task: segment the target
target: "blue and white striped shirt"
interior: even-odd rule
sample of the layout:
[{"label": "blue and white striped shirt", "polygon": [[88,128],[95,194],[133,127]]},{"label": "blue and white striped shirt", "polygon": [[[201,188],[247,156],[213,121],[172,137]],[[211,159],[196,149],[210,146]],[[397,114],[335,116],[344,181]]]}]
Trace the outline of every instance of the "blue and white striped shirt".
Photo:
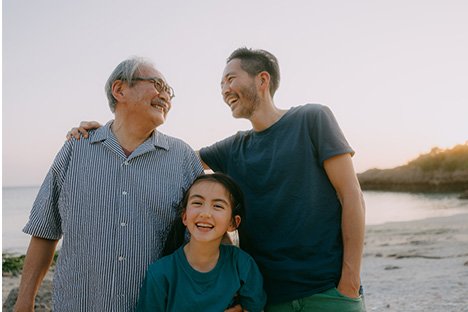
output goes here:
[{"label": "blue and white striped shirt", "polygon": [[156,131],[127,158],[110,129],[111,121],[105,126],[91,132],[88,140],[73,140],[66,142],[58,154],[41,187],[32,209],[29,221],[23,231],[31,235],[54,240],[63,239],[54,277],[54,311],[131,311],[135,309],[139,291],[148,265],[158,259],[170,224],[176,216],[175,208],[181,199],[183,193],[203,170],[196,154],[186,143]]}]

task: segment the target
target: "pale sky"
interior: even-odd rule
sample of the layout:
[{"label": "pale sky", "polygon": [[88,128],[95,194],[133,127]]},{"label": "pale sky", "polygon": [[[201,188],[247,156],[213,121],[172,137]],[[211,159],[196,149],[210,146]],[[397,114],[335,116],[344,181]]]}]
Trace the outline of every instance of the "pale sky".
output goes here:
[{"label": "pale sky", "polygon": [[220,81],[226,58],[234,49],[242,46],[265,49],[273,53],[279,60],[282,78],[275,100],[278,107],[287,108],[308,103],[322,103],[332,109],[349,142],[356,151],[354,162],[357,173],[372,168],[389,168],[401,165],[436,146],[445,148],[468,141],[468,1],[435,0],[349,1],[275,1],[271,0],[125,1],[3,0],[2,161],[3,186],[39,185],[64,141],[66,132],[82,120],[95,120],[104,123],[113,118],[102,88],[110,73],[120,61],[134,55],[151,58],[177,93],[167,121],[160,131],[183,139],[196,150],[251,126],[248,121],[233,119],[220,94]]}]

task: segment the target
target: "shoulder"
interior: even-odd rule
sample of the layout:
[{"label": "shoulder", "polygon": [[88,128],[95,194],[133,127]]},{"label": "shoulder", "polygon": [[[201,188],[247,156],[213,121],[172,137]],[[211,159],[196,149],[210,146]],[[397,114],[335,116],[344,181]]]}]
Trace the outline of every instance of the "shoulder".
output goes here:
[{"label": "shoulder", "polygon": [[174,259],[175,254],[171,254],[161,258],[154,262],[149,265],[146,273],[154,278],[165,276],[174,268],[175,257]]},{"label": "shoulder", "polygon": [[240,250],[241,252],[241,249],[236,246],[232,245],[225,244],[221,244],[220,247],[221,253],[227,257],[238,257],[239,253]]},{"label": "shoulder", "polygon": [[331,111],[329,107],[325,105],[321,104],[306,104],[302,105],[293,107],[290,108],[290,113],[293,114],[301,114],[316,115],[324,113],[331,113]]},{"label": "shoulder", "polygon": [[100,129],[90,129],[92,130],[88,130],[88,137],[84,139],[83,135],[80,139],[77,139],[73,137],[69,140],[64,143],[68,143],[71,147],[78,148],[84,146],[88,146],[98,141],[100,141],[98,137],[99,137],[100,131],[96,131]]},{"label": "shoulder", "polygon": [[309,126],[316,127],[320,127],[326,125],[332,125],[336,124],[336,119],[332,111],[328,106],[320,104],[307,104],[291,108],[290,111],[291,120],[298,121],[303,121],[299,124],[305,124]]},{"label": "shoulder", "polygon": [[236,261],[239,262],[243,263],[247,262],[254,261],[252,257],[246,252],[238,247],[233,245],[226,245],[222,244],[220,248],[221,248],[222,252],[228,257],[230,257]]},{"label": "shoulder", "polygon": [[221,252],[226,253],[224,254],[229,254],[231,255],[240,253],[238,252],[243,250],[240,249],[240,248],[234,245],[226,244],[221,244],[220,246]]},{"label": "shoulder", "polygon": [[172,146],[178,146],[185,147],[189,147],[189,144],[187,143],[183,140],[179,138],[169,135],[163,133],[158,131],[157,135],[160,139],[165,141]]},{"label": "shoulder", "polygon": [[212,152],[229,152],[229,151],[233,146],[238,144],[247,138],[252,131],[248,130],[249,131],[239,131],[235,134],[218,141],[210,146],[206,146],[200,149],[200,154],[203,160],[204,159],[205,159],[207,155],[211,153]]},{"label": "shoulder", "polygon": [[72,157],[82,157],[86,158],[93,157],[100,154],[95,147],[99,144],[94,144],[103,141],[101,138],[103,135],[101,128],[88,131],[88,137],[84,138],[82,137],[78,140],[73,137],[69,140],[65,141],[61,151],[62,154],[67,154],[68,156],[75,155]]},{"label": "shoulder", "polygon": [[193,153],[194,154],[195,153],[191,146],[183,140],[182,139],[171,136],[158,131],[155,137],[155,145],[165,148],[170,151],[189,153],[189,154]]},{"label": "shoulder", "polygon": [[230,136],[225,138],[225,139],[220,140],[218,143],[227,143],[234,142],[240,140],[242,140],[247,137],[252,133],[252,130],[241,130]]}]

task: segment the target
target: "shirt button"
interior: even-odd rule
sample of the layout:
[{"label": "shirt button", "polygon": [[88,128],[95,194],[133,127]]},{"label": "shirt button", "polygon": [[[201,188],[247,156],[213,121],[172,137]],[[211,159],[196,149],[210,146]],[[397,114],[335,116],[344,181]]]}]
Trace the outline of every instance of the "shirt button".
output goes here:
[{"label": "shirt button", "polygon": [[122,195],[127,195],[127,193],[128,192],[124,191],[123,190]]},{"label": "shirt button", "polygon": [[123,165],[124,164],[126,166],[130,165],[129,164],[129,162],[128,161],[124,161]]},{"label": "shirt button", "polygon": [[123,256],[119,256],[118,259],[118,261],[124,261],[125,259],[125,257]]},{"label": "shirt button", "polygon": [[125,222],[121,222],[120,224],[122,227],[126,226],[126,223]]}]

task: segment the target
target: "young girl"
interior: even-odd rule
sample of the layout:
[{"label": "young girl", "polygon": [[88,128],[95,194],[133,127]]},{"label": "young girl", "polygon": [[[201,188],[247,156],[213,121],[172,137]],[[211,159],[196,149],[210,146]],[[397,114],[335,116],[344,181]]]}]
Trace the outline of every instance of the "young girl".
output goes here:
[{"label": "young girl", "polygon": [[[221,312],[236,304],[240,304],[244,310],[252,312],[262,311],[266,301],[266,296],[263,290],[263,281],[257,265],[249,255],[235,246],[220,244],[226,232],[236,230],[240,223],[244,208],[242,192],[232,179],[222,174],[216,173],[199,176],[186,193],[180,206],[180,218],[177,218],[168,237],[163,255],[169,254],[149,266],[140,294],[137,311],[210,311]],[[186,228],[190,234],[189,242],[183,246]]]}]

